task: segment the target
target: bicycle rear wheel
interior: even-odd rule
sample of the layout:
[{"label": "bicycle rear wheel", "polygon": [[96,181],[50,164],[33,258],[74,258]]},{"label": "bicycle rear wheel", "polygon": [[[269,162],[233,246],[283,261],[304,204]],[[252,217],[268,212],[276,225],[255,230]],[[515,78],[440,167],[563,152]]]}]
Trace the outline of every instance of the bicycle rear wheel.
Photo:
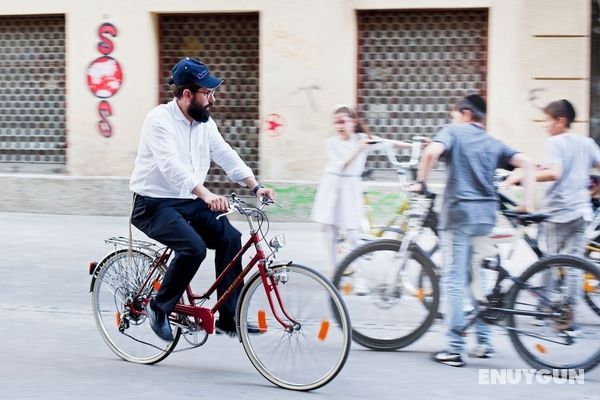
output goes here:
[{"label": "bicycle rear wheel", "polygon": [[507,325],[509,336],[518,353],[532,367],[540,369],[580,369],[589,370],[600,364],[600,317],[583,301],[584,280],[593,280],[597,282],[600,278],[600,271],[592,264],[580,258],[563,255],[546,258],[529,267],[519,278],[509,293],[506,307],[519,313],[540,313],[544,315],[527,315],[509,314]]},{"label": "bicycle rear wheel", "polygon": [[97,267],[94,280],[92,284],[92,306],[96,325],[103,339],[110,349],[121,358],[127,361],[143,364],[151,364],[159,362],[168,356],[176,346],[182,331],[178,328],[173,328],[174,341],[170,342],[163,341],[153,332],[145,313],[145,308],[149,299],[154,293],[152,286],[156,282],[161,282],[164,271],[159,267],[150,278],[149,282],[150,288],[139,296],[138,292],[150,273],[154,259],[141,251],[133,250],[131,260],[126,249],[121,249],[111,253],[102,260]]},{"label": "bicycle rear wheel", "polygon": [[359,247],[342,260],[335,273],[333,283],[341,292],[353,320],[352,336],[354,341],[372,350],[395,350],[408,346],[425,334],[433,322],[438,310],[440,297],[439,280],[435,271],[435,266],[419,247],[415,246],[409,249],[409,258],[404,268],[395,276],[391,276],[401,261],[398,254],[402,242],[395,240],[377,240]]},{"label": "bicycle rear wheel", "polygon": [[[274,384],[287,389],[306,391],[316,389],[330,382],[342,369],[349,353],[351,342],[351,326],[347,311],[340,295],[330,282],[318,272],[303,266],[293,264],[286,266],[272,267],[277,288],[287,315],[299,323],[293,328],[287,331],[274,316],[259,273],[249,280],[240,296],[237,313],[240,337],[244,349],[255,368],[267,379]],[[285,322],[289,322],[278,306],[275,293],[271,291],[271,296],[278,314]],[[263,331],[259,334],[249,334],[247,327],[251,324],[257,326]]]}]

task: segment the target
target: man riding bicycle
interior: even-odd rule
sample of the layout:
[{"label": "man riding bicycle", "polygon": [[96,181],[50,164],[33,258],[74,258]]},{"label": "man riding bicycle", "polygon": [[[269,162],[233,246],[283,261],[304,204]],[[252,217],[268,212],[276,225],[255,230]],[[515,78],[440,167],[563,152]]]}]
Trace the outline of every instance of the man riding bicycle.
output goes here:
[{"label": "man riding bicycle", "polygon": [[[274,191],[259,184],[252,171],[222,137],[210,113],[215,97],[215,91],[224,81],[211,75],[205,64],[185,56],[172,69],[172,77],[169,83],[174,85],[174,99],[168,103],[159,105],[148,113],[142,128],[138,151],[129,187],[135,194],[131,223],[148,236],[173,249],[176,255],[169,265],[156,297],[150,302],[146,310],[153,330],[160,338],[169,341],[173,339],[168,316],[188,286],[206,255],[207,248],[215,249],[215,268],[217,277],[241,248],[241,235],[226,218],[216,219],[220,213],[228,210],[229,205],[226,197],[215,194],[203,186],[212,160],[221,166],[231,180],[250,188],[256,196],[274,199]],[[217,331],[235,335],[235,306],[243,285],[239,285],[219,311],[219,318],[216,324]],[[217,293],[219,298],[241,272],[241,259],[218,287]]]}]

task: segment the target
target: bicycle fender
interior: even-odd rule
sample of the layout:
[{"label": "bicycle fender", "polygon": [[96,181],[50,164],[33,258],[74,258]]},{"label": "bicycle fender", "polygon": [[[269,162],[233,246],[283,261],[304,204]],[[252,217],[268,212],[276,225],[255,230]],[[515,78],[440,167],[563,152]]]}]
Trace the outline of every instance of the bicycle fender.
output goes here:
[{"label": "bicycle fender", "polygon": [[278,261],[274,261],[268,266],[271,267],[288,266],[292,264],[293,262],[292,260],[286,261],[288,260],[276,260]]},{"label": "bicycle fender", "polygon": [[102,261],[97,262],[95,267],[91,273],[92,276],[90,286],[89,292],[91,293],[93,290],[94,284],[98,276],[101,269],[108,259],[122,252],[126,252],[129,250],[127,249],[118,249],[120,250],[116,250],[112,251],[106,255],[100,260]]}]

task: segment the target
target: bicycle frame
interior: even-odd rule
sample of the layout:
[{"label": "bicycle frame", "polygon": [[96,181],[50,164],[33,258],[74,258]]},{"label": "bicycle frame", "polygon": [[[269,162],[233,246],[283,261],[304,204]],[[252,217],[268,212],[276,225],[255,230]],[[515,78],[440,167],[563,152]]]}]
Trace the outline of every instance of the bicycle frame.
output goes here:
[{"label": "bicycle frame", "polygon": [[[407,196],[400,206],[401,216],[406,218],[405,224],[408,229],[404,233],[398,253],[398,262],[390,269],[386,282],[385,295],[391,295],[394,289],[394,283],[399,279],[402,285],[409,294],[417,296],[421,295],[421,290],[414,287],[405,277],[405,267],[409,259],[409,251],[414,246],[418,247],[415,241],[421,233],[423,226],[423,221],[432,211],[435,198],[434,194],[430,194],[423,197],[418,194],[414,194],[407,192]],[[416,176],[416,167],[418,164],[420,156],[421,144],[423,137],[418,136],[413,138],[411,149],[411,159],[407,162],[399,162],[396,157],[389,142],[384,142],[384,149],[390,163],[396,167],[400,183],[401,189],[406,189],[411,183],[406,181],[407,172],[411,173],[413,180]]]},{"label": "bicycle frame", "polygon": [[[510,315],[520,315],[536,317],[560,317],[560,313],[511,309],[492,305],[499,302],[504,303],[503,296],[507,294],[511,289],[507,290],[506,292],[502,292],[501,286],[502,282],[508,279],[512,281],[514,285],[518,285],[525,288],[531,294],[538,298],[543,306],[551,306],[551,302],[549,298],[530,285],[522,282],[517,278],[513,277],[506,269],[499,265],[492,267],[483,264],[482,268],[493,270],[498,272],[498,276],[495,284],[489,297],[489,303],[481,307],[472,317],[468,318],[464,326],[460,329],[453,330],[454,332],[465,337],[467,329],[479,319],[485,318],[484,314],[492,312],[501,313],[505,316]],[[510,329],[508,326],[504,328]]]},{"label": "bicycle frame", "polygon": [[[233,290],[240,285],[247,274],[257,265],[270,307],[276,320],[288,331],[292,330],[299,324],[289,314],[285,308],[277,287],[278,283],[274,276],[266,265],[267,257],[260,245],[261,238],[258,232],[254,227],[251,215],[245,214],[248,220],[250,228],[250,237],[242,248],[219,275],[210,287],[202,294],[194,293],[190,285],[186,288],[185,295],[190,304],[177,303],[171,313],[195,318],[197,324],[209,334],[214,333],[214,315],[232,294]],[[218,286],[241,258],[253,245],[256,253],[239,275],[231,284],[212,308],[208,308],[195,305],[197,301],[205,302],[216,291]],[[138,294],[142,294],[148,287],[150,279],[158,267],[166,264],[172,253],[172,249],[166,248],[156,260]],[[273,292],[280,310],[290,323],[286,323],[277,311],[273,297]],[[170,316],[171,320],[177,321],[177,316]],[[285,265],[292,263],[288,261]]]},{"label": "bicycle frame", "polygon": [[[517,239],[523,239],[529,247],[536,255],[539,259],[544,255],[539,246],[537,239],[530,237],[525,230],[524,231],[517,222],[512,219],[507,217],[512,226],[517,229],[518,232],[516,236]],[[513,207],[517,206],[516,202],[511,199],[502,193],[498,192],[500,200],[500,211],[510,211],[509,206]],[[504,239],[502,238],[495,238],[497,239]],[[498,240],[498,242],[503,242],[500,240]]]}]

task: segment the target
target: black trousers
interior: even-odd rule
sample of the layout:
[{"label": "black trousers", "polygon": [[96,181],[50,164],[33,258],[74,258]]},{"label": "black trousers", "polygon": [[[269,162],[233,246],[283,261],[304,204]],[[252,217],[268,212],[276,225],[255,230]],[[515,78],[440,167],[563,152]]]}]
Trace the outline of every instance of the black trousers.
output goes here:
[{"label": "black trousers", "polygon": [[[211,211],[203,200],[153,198],[137,195],[132,214],[132,224],[150,237],[173,249],[176,255],[168,266],[164,279],[155,299],[155,305],[167,314],[171,312],[189,284],[206,256],[207,248],[215,250],[215,268],[217,277],[241,248],[241,233],[234,228],[225,217],[217,220],[219,213]],[[239,285],[219,311],[219,318],[232,321],[234,316],[237,301],[243,285]],[[241,259],[218,286],[217,293],[219,298],[242,271]]]}]

